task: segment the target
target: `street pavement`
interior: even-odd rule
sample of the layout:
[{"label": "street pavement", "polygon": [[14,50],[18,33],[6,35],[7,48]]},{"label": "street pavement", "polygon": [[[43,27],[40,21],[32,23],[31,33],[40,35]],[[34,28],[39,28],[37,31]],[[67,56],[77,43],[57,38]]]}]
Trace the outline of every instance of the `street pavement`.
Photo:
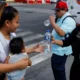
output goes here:
[{"label": "street pavement", "polygon": [[[20,15],[20,26],[17,30],[16,32],[17,36],[21,36],[22,37],[24,41],[26,46],[29,47],[31,47],[35,45],[41,41],[42,41],[45,33],[46,29],[48,29],[52,30],[52,26],[50,25],[49,27],[45,27],[44,24],[43,24],[46,19],[48,19],[48,18],[50,14],[54,14],[54,11],[52,9],[54,5],[46,4],[39,5],[35,4],[37,5],[23,4],[17,4],[16,4],[13,3],[8,5],[12,5],[14,7],[19,11]],[[51,69],[51,64],[50,59],[51,61],[51,55],[53,54],[49,54],[45,55],[44,53],[32,53],[28,55],[30,56],[30,58],[32,61],[32,66],[27,68],[25,76],[25,80],[54,80],[54,76]],[[66,63],[66,74],[67,80],[69,80],[69,73],[70,69],[73,59],[73,57],[71,56],[69,56]]]}]

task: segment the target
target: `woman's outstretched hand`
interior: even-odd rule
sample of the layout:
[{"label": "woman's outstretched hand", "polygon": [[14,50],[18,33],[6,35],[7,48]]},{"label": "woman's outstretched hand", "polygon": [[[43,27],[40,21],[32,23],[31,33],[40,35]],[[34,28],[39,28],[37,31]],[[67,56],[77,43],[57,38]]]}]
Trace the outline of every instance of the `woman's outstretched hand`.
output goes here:
[{"label": "woman's outstretched hand", "polygon": [[44,50],[44,46],[43,46],[39,44],[38,44],[34,46],[34,51],[37,52],[43,52]]}]

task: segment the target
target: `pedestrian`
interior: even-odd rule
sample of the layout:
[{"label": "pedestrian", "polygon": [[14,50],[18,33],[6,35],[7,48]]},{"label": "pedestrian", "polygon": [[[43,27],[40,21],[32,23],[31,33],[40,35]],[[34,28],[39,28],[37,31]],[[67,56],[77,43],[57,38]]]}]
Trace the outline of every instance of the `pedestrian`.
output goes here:
[{"label": "pedestrian", "polygon": [[74,59],[70,70],[70,80],[77,80],[75,79],[80,80],[80,27],[76,27],[70,35],[69,37],[64,40],[58,40],[54,39],[53,38],[52,43],[63,47],[68,47],[66,46],[73,45],[74,43],[75,47],[73,50],[74,55]]},{"label": "pedestrian", "polygon": [[[10,64],[15,63],[24,58],[27,58],[28,62],[28,66],[31,66],[31,61],[28,56],[26,52],[25,51],[25,45],[22,38],[21,37],[18,37],[14,38],[10,41],[9,46],[11,56],[10,54],[9,58],[7,58],[6,63]],[[24,79],[24,76],[26,72],[26,69],[21,70],[14,71],[7,73],[7,80],[20,80]]]},{"label": "pedestrian", "polygon": [[[19,60],[21,61],[13,64],[2,64],[5,62],[6,58],[9,54],[9,44],[10,40],[14,37],[16,37],[15,30],[16,32],[16,30],[19,26],[19,14],[17,10],[11,6],[6,6],[3,4],[1,4],[0,7],[0,63],[1,61],[0,66],[0,71],[1,75],[0,73],[0,79],[3,80],[4,80],[4,75],[2,73],[10,72],[11,71],[18,70],[24,68],[26,68],[28,63],[28,60],[25,58],[21,60]],[[26,47],[26,49],[25,47],[26,53],[37,52],[41,52],[43,50],[41,46],[37,45],[34,46],[29,48]]]},{"label": "pedestrian", "polygon": [[[60,1],[56,4],[55,12],[57,17],[57,21],[55,23],[55,18],[52,14],[49,18],[50,20],[50,22],[53,28],[52,32],[52,36],[54,36],[54,38],[60,40],[65,39],[65,34],[67,37],[69,32],[70,34],[76,26],[76,22],[75,21],[71,16],[71,15],[68,11],[68,7],[66,2]],[[62,47],[55,44],[52,44],[52,54],[53,52],[51,59],[51,65],[55,80],[66,80],[65,69],[65,65],[67,58],[67,56],[71,54],[72,52],[72,47],[70,46],[66,47]]]}]

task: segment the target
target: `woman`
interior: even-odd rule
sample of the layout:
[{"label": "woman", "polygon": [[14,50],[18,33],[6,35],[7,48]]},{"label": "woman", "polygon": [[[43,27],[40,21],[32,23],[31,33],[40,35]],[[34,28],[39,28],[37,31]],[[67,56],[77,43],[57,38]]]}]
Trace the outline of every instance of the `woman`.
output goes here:
[{"label": "woman", "polygon": [[[3,4],[1,4],[0,7],[0,39],[1,37],[0,42],[0,49],[1,47],[0,52],[0,62],[3,63],[5,62],[6,58],[9,54],[9,47],[8,47],[10,40],[14,37],[16,37],[15,33],[14,33],[19,26],[19,15],[18,11],[14,8],[10,6],[6,6]],[[5,72],[9,72],[15,70],[25,68],[27,67],[28,63],[27,59],[24,58],[24,59],[17,63],[13,64],[0,64],[0,71],[1,73]],[[38,45],[35,46],[30,48],[25,48],[26,52],[26,53],[30,53],[35,51],[36,52],[42,52],[43,51],[42,47],[41,47]],[[0,77],[1,80],[4,80],[4,75],[1,74]]]}]

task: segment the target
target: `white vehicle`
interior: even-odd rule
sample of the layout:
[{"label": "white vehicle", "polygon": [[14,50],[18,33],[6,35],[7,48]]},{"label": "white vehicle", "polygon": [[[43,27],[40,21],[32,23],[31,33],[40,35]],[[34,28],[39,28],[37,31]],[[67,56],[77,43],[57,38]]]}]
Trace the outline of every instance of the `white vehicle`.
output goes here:
[{"label": "white vehicle", "polygon": [[56,0],[50,0],[51,4],[56,3],[58,1]]},{"label": "white vehicle", "polygon": [[64,0],[62,1],[67,1],[67,3],[69,7],[69,11],[74,17],[75,15],[75,18],[76,22],[80,24],[80,0]]}]

